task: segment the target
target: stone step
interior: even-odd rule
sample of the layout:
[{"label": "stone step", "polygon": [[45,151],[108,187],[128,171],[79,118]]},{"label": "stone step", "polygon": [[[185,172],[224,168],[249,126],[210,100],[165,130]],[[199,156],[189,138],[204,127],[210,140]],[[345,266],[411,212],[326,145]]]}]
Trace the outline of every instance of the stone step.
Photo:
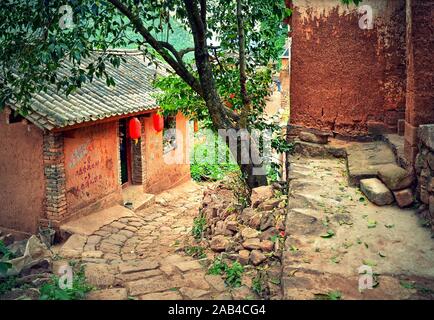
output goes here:
[{"label": "stone step", "polygon": [[151,194],[143,193],[143,185],[137,185],[133,186],[128,186],[127,188],[123,189],[122,194],[124,206],[131,210],[135,212],[150,206],[155,203],[155,195]]},{"label": "stone step", "polygon": [[120,205],[117,205],[112,207],[96,212],[86,216],[75,219],[65,223],[60,226],[60,232],[63,238],[67,235],[71,235],[75,234],[87,236],[91,235],[98,230],[104,226],[122,218],[127,217],[131,217],[135,216],[134,212]]}]

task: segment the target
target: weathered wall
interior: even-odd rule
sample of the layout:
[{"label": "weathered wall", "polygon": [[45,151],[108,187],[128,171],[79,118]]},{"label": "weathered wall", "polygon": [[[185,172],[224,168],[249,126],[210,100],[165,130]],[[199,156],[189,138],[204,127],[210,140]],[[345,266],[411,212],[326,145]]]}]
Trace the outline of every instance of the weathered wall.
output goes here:
[{"label": "weathered wall", "polygon": [[187,119],[181,114],[178,114],[176,118],[177,128],[177,137],[178,147],[166,154],[163,154],[163,145],[162,132],[156,133],[153,127],[152,117],[144,118],[142,145],[143,145],[142,154],[144,158],[145,177],[144,190],[149,193],[158,193],[190,179],[189,150],[190,150],[188,137],[189,131]]},{"label": "weathered wall", "polygon": [[42,131],[38,128],[25,122],[9,124],[7,122],[7,114],[4,112],[0,112],[0,228],[6,228],[21,232],[30,233],[37,232],[39,220],[43,215],[44,211],[44,178],[43,155],[43,138]]},{"label": "weathered wall", "polygon": [[66,194],[68,210],[68,215],[73,215],[78,211],[91,205],[88,211],[94,211],[103,207],[101,201],[108,203],[121,201],[121,188],[119,182],[119,173],[118,166],[119,160],[118,121],[81,128],[69,131],[64,134],[64,146],[66,181]]},{"label": "weathered wall", "polygon": [[408,160],[413,163],[418,151],[418,135],[417,133],[419,125],[434,123],[434,65],[433,61],[434,49],[434,1],[430,0],[407,0],[407,5],[406,9],[407,17],[407,95],[405,133],[405,153]]},{"label": "weathered wall", "polygon": [[425,206],[425,210],[423,210],[424,218],[431,222],[434,231],[434,124],[430,125],[424,125],[420,127],[418,136],[420,141],[419,146],[419,150],[420,150],[416,159],[416,173],[418,177],[418,188],[417,190],[421,201]]},{"label": "weathered wall", "polygon": [[369,5],[373,8],[374,26],[373,30],[362,30],[359,26],[360,16],[352,5],[349,9],[336,0],[293,0],[294,11],[292,19],[291,96],[291,124],[331,131],[344,135],[359,135],[367,133],[371,127],[374,130],[396,130],[398,119],[404,119],[405,101],[405,0],[365,0],[361,5]]}]

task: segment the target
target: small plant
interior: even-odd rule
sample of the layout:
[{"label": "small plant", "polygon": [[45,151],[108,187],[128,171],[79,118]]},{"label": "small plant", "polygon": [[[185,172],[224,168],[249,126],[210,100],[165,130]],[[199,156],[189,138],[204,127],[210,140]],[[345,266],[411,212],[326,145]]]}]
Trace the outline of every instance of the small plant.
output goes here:
[{"label": "small plant", "polygon": [[206,219],[204,216],[200,215],[199,217],[195,218],[193,223],[192,232],[193,237],[197,240],[200,240],[202,237],[206,227]]},{"label": "small plant", "polygon": [[342,298],[342,293],[339,291],[331,291],[325,294],[315,294],[316,301],[317,300],[341,300]]},{"label": "small plant", "polygon": [[9,291],[17,286],[16,277],[7,277],[0,280],[0,295],[2,295],[6,292]]},{"label": "small plant", "polygon": [[242,265],[238,262],[234,262],[230,267],[226,266],[226,271],[225,269],[226,275],[226,282],[229,286],[234,287],[239,287],[241,284],[241,278],[244,271],[244,269]]},{"label": "small plant", "polygon": [[186,248],[185,249],[186,254],[195,258],[201,259],[206,258],[206,255],[204,251],[204,248],[200,246],[190,246]]},{"label": "small plant", "polygon": [[208,274],[213,275],[222,275],[225,271],[227,267],[227,264],[222,261],[222,257],[220,256],[216,258],[211,265],[208,270]]},{"label": "small plant", "polygon": [[261,279],[260,275],[257,275],[252,281],[252,287],[253,291],[257,293],[260,297],[261,296],[264,290],[263,283],[262,279]]},{"label": "small plant", "polygon": [[55,276],[52,277],[51,281],[43,285],[40,289],[40,300],[80,300],[84,299],[86,295],[89,291],[93,290],[93,287],[87,284],[85,279],[84,272],[82,268],[80,268],[80,271],[74,274],[72,288],[68,289],[68,288],[63,289],[59,287],[59,277]]},{"label": "small plant", "polygon": [[14,256],[12,252],[7,248],[3,241],[0,240],[0,275],[6,275],[8,270],[9,269],[13,266],[8,262],[7,261],[13,258],[14,258]]}]

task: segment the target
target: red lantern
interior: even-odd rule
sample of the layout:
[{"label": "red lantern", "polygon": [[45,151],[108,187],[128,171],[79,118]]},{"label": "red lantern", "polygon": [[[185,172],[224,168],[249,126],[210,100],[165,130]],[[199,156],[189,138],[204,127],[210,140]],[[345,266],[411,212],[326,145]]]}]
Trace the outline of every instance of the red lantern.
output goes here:
[{"label": "red lantern", "polygon": [[135,144],[137,144],[139,137],[140,139],[141,133],[141,124],[139,120],[135,117],[133,118],[131,118],[129,122],[129,135],[131,139],[135,141]]},{"label": "red lantern", "polygon": [[158,113],[154,113],[152,117],[153,121],[153,125],[155,130],[157,133],[162,131],[164,128],[164,120],[163,116],[159,115]]}]

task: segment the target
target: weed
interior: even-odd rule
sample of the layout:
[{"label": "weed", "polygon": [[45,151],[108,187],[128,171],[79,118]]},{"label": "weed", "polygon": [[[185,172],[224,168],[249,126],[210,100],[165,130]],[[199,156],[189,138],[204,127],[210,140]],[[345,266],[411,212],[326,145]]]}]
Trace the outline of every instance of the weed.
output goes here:
[{"label": "weed", "polygon": [[4,294],[5,292],[9,291],[17,286],[16,277],[5,277],[7,278],[3,278],[0,283],[0,295]]},{"label": "weed", "polygon": [[315,294],[315,299],[318,300],[341,300],[342,298],[342,293],[339,291],[331,291],[325,294]]},{"label": "weed", "polygon": [[94,288],[87,284],[85,279],[84,272],[81,267],[78,273],[74,274],[72,288],[67,288],[63,289],[59,287],[59,277],[55,276],[52,277],[51,281],[43,285],[40,289],[40,300],[81,300],[85,298],[86,294]]},{"label": "weed", "polygon": [[244,269],[242,265],[238,262],[234,262],[230,267],[227,266],[225,271],[226,273],[226,283],[231,287],[239,287],[241,284],[241,278],[244,271]]},{"label": "weed", "polygon": [[223,262],[221,256],[220,256],[216,258],[211,265],[208,270],[208,274],[213,275],[222,275],[225,271],[227,267],[226,263]]},{"label": "weed", "polygon": [[200,246],[190,246],[186,248],[185,249],[186,254],[195,258],[201,259],[206,258],[206,255],[204,251],[204,248]]},{"label": "weed", "polygon": [[204,216],[200,215],[200,216],[194,219],[194,221],[192,229],[192,233],[193,237],[197,240],[199,240],[201,239],[206,228],[206,219]]}]

